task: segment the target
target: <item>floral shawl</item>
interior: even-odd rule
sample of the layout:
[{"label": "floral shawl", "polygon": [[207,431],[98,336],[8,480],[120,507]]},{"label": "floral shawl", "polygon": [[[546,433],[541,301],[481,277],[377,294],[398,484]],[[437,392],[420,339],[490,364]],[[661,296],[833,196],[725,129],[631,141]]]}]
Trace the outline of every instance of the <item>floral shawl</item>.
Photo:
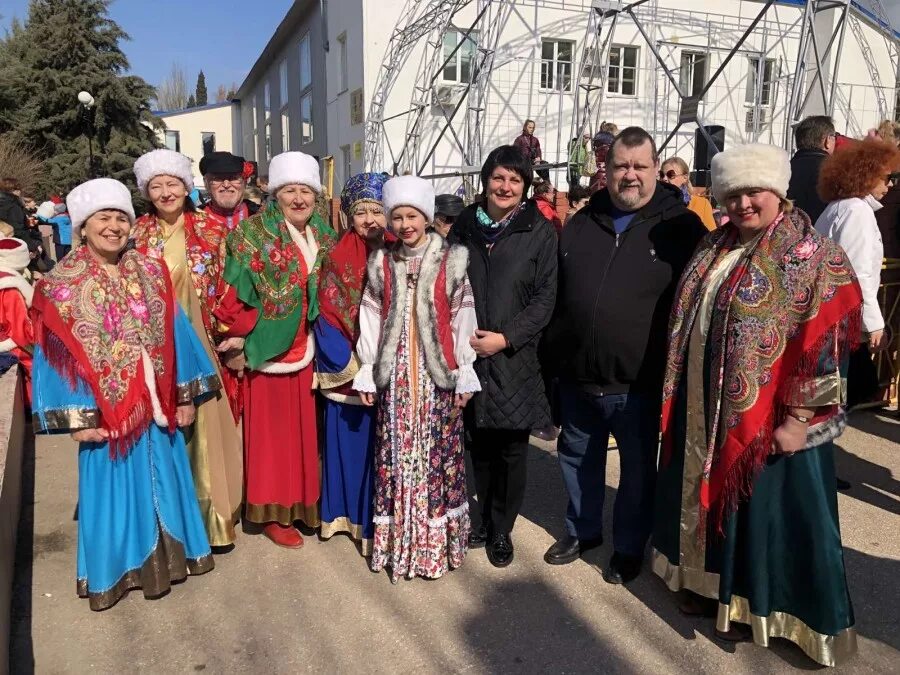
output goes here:
[{"label": "floral shawl", "polygon": [[[785,419],[785,392],[799,381],[813,381],[823,345],[837,336],[837,350],[849,350],[849,336],[859,333],[861,290],[843,250],[817,233],[805,213],[796,211],[778,217],[752,246],[717,292],[708,334],[707,369],[707,455],[700,491],[700,506],[704,519],[710,511],[720,532],[726,515],[735,509],[740,498],[751,494],[753,481],[771,451],[773,429]],[[736,226],[729,225],[709,234],[702,242],[679,282],[670,323],[670,339],[663,395],[662,431],[663,435],[662,462],[667,463],[673,448],[675,402],[685,377],[688,346],[707,278],[719,259],[734,248],[738,235]]]},{"label": "floral shawl", "polygon": [[[215,344],[214,318],[211,313],[220,291],[221,262],[224,258],[226,230],[221,224],[210,218],[202,211],[184,213],[184,221],[187,262],[193,284],[200,302],[203,324],[207,332],[210,344]],[[138,251],[152,258],[163,261],[165,240],[162,226],[157,217],[148,214],[139,218],[135,224],[133,238]]]},{"label": "floral shawl", "polygon": [[89,386],[100,412],[102,427],[110,433],[110,457],[124,456],[153,420],[153,404],[147,385],[151,378],[145,377],[143,351],[149,356],[162,411],[169,423],[170,432],[174,431],[177,390],[175,375],[174,315],[175,303],[168,272],[163,262],[151,259],[135,251],[124,252],[118,264],[119,278],[110,276],[85,245],[63,258],[36,286],[33,305],[36,339],[44,351],[51,366],[74,386],[79,377]]},{"label": "floral shawl", "polygon": [[336,233],[316,211],[307,225],[313,229],[320,250],[312,269],[308,269],[299,250],[290,235],[281,210],[277,203],[271,203],[266,209],[239,224],[228,236],[224,280],[234,288],[240,300],[259,311],[259,318],[256,325],[245,341],[245,352],[249,366],[253,368],[285,352],[292,344],[304,320],[313,321],[318,315],[318,279],[323,251],[335,241]]}]

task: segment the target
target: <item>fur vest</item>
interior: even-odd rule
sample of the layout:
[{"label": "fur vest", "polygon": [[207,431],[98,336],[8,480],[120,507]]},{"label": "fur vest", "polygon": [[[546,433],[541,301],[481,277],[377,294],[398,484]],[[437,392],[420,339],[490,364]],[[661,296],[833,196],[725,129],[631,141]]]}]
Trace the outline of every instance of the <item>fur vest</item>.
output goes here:
[{"label": "fur vest", "polygon": [[[454,355],[451,310],[452,298],[465,279],[468,263],[468,249],[459,245],[450,246],[437,233],[430,233],[422,259],[415,295],[415,311],[418,333],[425,356],[427,369],[436,386],[449,391],[455,388],[458,367]],[[368,260],[368,282],[382,306],[382,328],[377,359],[373,370],[375,385],[381,390],[387,388],[393,371],[406,312],[407,294],[407,261],[402,254],[402,243],[393,247],[374,251]]]}]

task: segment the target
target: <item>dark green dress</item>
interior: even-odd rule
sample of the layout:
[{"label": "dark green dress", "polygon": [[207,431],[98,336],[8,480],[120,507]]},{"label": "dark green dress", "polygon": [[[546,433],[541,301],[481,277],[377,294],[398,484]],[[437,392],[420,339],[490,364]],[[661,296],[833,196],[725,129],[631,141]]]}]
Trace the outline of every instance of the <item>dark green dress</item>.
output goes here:
[{"label": "dark green dress", "polygon": [[[673,592],[684,588],[719,602],[717,629],[729,631],[731,621],[751,625],[755,643],[767,647],[770,638],[784,638],[794,642],[812,659],[826,666],[838,665],[857,650],[854,617],[846,581],[838,515],[832,439],[843,425],[841,415],[818,428],[824,442],[792,455],[773,454],[754,482],[752,493],[725,521],[722,535],[711,524],[704,529],[699,517],[698,493],[706,447],[706,384],[709,380],[705,334],[712,307],[698,314],[689,349],[687,382],[676,399],[675,445],[669,462],[659,469],[653,545],[653,569]],[[823,377],[835,377],[836,389],[830,395],[839,397],[844,389],[841,378],[847,364],[835,364],[824,347],[822,361]],[[732,260],[725,259],[721,276],[714,274],[703,300],[715,296],[719,284],[739,258],[738,252]],[[829,404],[833,401],[815,400],[810,407]]]}]

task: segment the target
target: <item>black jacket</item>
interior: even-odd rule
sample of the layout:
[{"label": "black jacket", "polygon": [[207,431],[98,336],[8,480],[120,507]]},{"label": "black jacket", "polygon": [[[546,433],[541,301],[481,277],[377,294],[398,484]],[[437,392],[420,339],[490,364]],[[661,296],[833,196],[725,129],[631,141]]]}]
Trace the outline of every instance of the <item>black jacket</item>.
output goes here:
[{"label": "black jacket", "polygon": [[511,346],[487,359],[478,359],[474,366],[483,390],[474,397],[469,418],[478,428],[520,430],[544,427],[550,424],[549,408],[538,358],[538,342],[552,315],[557,289],[557,238],[553,226],[542,216],[533,202],[529,202],[507,227],[488,251],[475,217],[477,207],[473,205],[464,209],[454,223],[449,239],[468,248],[470,256],[468,274],[474,297],[479,328],[504,334]]},{"label": "black jacket", "polygon": [[659,183],[650,202],[636,214],[626,230],[617,236],[609,215],[612,205],[607,188],[595,193],[588,205],[573,217],[562,231],[559,255],[559,289],[556,310],[546,337],[545,355],[560,377],[576,382],[595,393],[622,393],[632,390],[660,396],[665,364],[669,316],[675,288],[698,243],[707,232],[698,217],[687,209],[678,188]]},{"label": "black jacket", "polygon": [[14,230],[14,236],[25,242],[31,252],[35,252],[42,244],[40,233],[36,228],[29,227],[26,213],[22,202],[16,195],[6,192],[0,192],[0,220],[7,222]]},{"label": "black jacket", "polygon": [[817,184],[822,162],[830,156],[823,150],[805,150],[801,149],[796,152],[791,160],[791,175],[787,195],[788,199],[792,200],[797,207],[808,214],[813,225],[827,206],[820,198],[817,191]]}]

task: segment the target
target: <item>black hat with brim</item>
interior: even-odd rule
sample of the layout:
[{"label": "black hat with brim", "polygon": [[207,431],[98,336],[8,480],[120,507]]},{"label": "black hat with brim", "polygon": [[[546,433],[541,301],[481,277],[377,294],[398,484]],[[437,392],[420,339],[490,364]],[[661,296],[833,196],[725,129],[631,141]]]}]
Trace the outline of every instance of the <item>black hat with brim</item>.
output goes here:
[{"label": "black hat with brim", "polygon": [[236,156],[229,152],[221,151],[217,151],[204,156],[200,161],[199,166],[200,172],[203,176],[210,174],[242,174],[244,165],[244,158]]}]

